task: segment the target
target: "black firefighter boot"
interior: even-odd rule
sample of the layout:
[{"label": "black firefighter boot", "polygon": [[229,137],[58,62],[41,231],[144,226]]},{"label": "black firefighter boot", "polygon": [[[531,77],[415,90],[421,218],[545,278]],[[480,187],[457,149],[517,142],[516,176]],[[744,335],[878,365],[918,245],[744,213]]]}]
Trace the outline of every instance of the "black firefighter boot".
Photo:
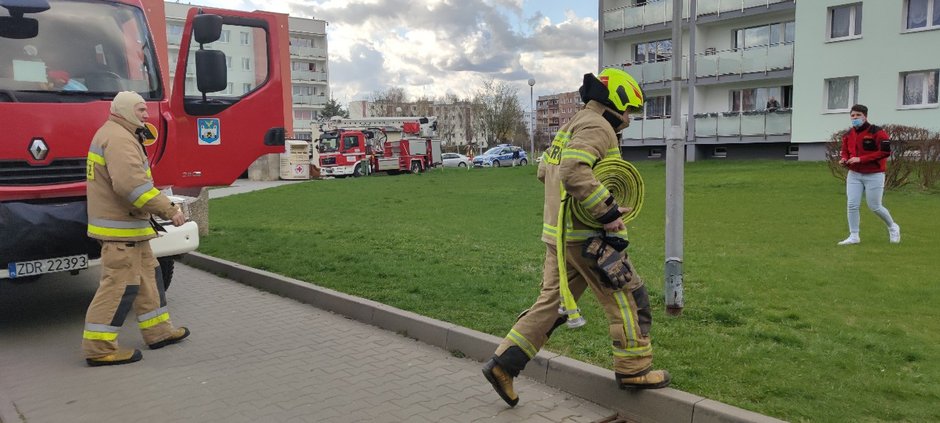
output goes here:
[{"label": "black firefighter boot", "polygon": [[488,381],[490,382],[494,389],[499,395],[510,407],[514,407],[519,401],[519,397],[515,392],[513,386],[513,377],[508,374],[497,362],[495,356],[483,365],[482,372]]}]

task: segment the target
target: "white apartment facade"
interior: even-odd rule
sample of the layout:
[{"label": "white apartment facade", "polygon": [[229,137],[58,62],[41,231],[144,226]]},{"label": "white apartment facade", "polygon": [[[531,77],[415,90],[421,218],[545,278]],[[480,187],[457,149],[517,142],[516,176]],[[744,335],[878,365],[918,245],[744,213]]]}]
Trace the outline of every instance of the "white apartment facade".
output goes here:
[{"label": "white apartment facade", "polygon": [[[677,56],[683,61],[681,119],[686,136],[688,160],[723,158],[795,157],[796,151],[791,145],[791,111],[794,106],[793,85],[793,53],[798,30],[795,24],[796,4],[794,0],[697,0],[694,18],[690,13],[689,0],[684,0],[683,12],[682,53],[674,56],[672,46],[672,0],[600,0],[599,67],[618,67],[633,75],[642,86],[646,99],[644,111],[622,134],[621,144],[624,156],[630,159],[665,159],[665,144],[671,122],[671,84],[673,59]],[[695,71],[689,76],[689,47],[693,52]],[[772,111],[765,110],[772,95],[779,105]]]},{"label": "white apartment facade", "polygon": [[796,47],[796,69],[794,75],[794,97],[797,101],[793,111],[793,142],[800,146],[800,159],[819,160],[824,158],[823,144],[835,131],[849,127],[849,108],[857,102],[869,107],[869,118],[876,124],[899,124],[923,127],[935,131],[940,130],[940,105],[937,100],[940,83],[940,54],[935,50],[940,43],[940,0],[855,0],[812,0],[799,2],[795,13],[800,35]]},{"label": "white apartment facade", "polygon": [[[940,0],[698,0],[693,3],[684,0],[682,51],[682,124],[686,134],[688,160],[715,158],[788,158],[804,160],[823,160],[826,142],[834,132],[848,127],[848,110],[855,102],[868,105],[873,122],[913,125],[935,130],[940,126],[937,97],[940,56],[930,52],[940,41]],[[621,143],[625,156],[632,158],[665,158],[665,137],[670,127],[672,59],[672,0],[600,0],[599,67],[618,67],[632,74],[641,84],[648,100],[643,114],[623,133]],[[768,101],[772,95],[780,106],[768,111]],[[689,51],[693,51],[694,71],[689,75]]]},{"label": "white apartment facade", "polygon": [[[317,120],[329,97],[328,56],[325,20],[289,17],[289,25],[293,121],[293,139],[310,139],[312,132],[311,123]],[[212,95],[220,97],[239,97],[249,94],[256,86],[267,78],[265,58],[256,54],[256,43],[264,41],[264,30],[224,23],[220,40],[206,47],[221,50],[226,54],[228,69],[228,89]],[[194,5],[171,2],[165,2],[170,76],[171,82],[176,76],[177,61],[186,14]],[[185,88],[186,95],[199,95],[195,85],[193,60],[188,60]],[[190,59],[195,55],[191,51]]]}]

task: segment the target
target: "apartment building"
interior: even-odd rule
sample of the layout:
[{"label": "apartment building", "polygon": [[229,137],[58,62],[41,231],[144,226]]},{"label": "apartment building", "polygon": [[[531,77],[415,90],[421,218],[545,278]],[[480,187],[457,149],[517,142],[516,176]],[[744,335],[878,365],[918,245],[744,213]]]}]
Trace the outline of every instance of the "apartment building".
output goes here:
[{"label": "apartment building", "polygon": [[353,101],[348,104],[350,118],[380,117],[391,116],[436,116],[438,124],[438,138],[442,140],[445,148],[472,145],[477,146],[486,145],[482,135],[477,135],[472,105],[469,101],[461,100],[451,101],[413,101],[393,102]]},{"label": "apartment building", "polygon": [[[769,157],[796,157],[795,149],[791,147],[791,111],[794,106],[793,85],[796,4],[794,0],[698,0],[692,13],[689,0],[683,1],[682,52],[674,54],[672,43],[672,0],[600,0],[599,67],[618,67],[633,75],[641,85],[647,98],[644,110],[622,134],[621,144],[625,157],[632,159],[661,159],[665,157],[665,144],[671,122],[671,85],[673,60],[682,60],[682,125],[687,141],[687,159]],[[690,59],[695,67],[690,76],[689,67]],[[768,108],[772,96],[777,106]]]},{"label": "apartment building", "polygon": [[[686,135],[688,160],[755,157],[821,160],[825,157],[824,143],[837,131],[847,127],[849,108],[856,103],[868,104],[873,122],[921,126],[935,131],[940,124],[937,118],[940,60],[930,47],[940,43],[940,0],[801,0],[683,0],[682,53],[674,55],[671,39],[673,0],[600,0],[599,67],[618,67],[632,74],[641,84],[647,97],[645,110],[622,135],[623,154],[632,158],[664,158],[665,137],[670,127],[672,62],[678,56],[682,61],[682,124]],[[776,107],[768,107],[772,96]]]},{"label": "apartment building", "polygon": [[561,126],[565,125],[580,110],[582,103],[578,91],[539,96],[536,103],[536,123],[535,142],[537,150],[543,150],[549,145]]},{"label": "apartment building", "polygon": [[[325,32],[326,22],[322,20],[293,17],[289,17],[289,26],[293,115],[293,138],[307,139],[311,138],[311,123],[317,120],[329,97],[327,37]],[[207,47],[220,50],[226,54],[228,69],[228,87],[222,92],[213,95],[223,97],[241,97],[247,95],[260,83],[266,79],[267,65],[264,58],[256,54],[256,43],[264,42],[266,35],[263,30],[231,24],[224,24],[220,40]],[[195,5],[166,2],[166,18],[171,82],[176,76],[176,67],[186,14]],[[185,91],[187,95],[199,95],[195,85],[193,52],[191,52],[185,76]]]},{"label": "apartment building", "polygon": [[890,123],[917,126],[936,131],[940,129],[940,105],[937,100],[940,80],[940,55],[935,51],[940,42],[940,0],[867,0],[861,1],[813,0],[799,2],[796,11],[797,26],[800,33],[796,46],[794,81],[794,98],[792,142],[799,147],[799,159],[820,160],[824,158],[824,143],[835,131],[849,127],[849,108],[857,102],[869,107],[870,119],[877,124]]}]

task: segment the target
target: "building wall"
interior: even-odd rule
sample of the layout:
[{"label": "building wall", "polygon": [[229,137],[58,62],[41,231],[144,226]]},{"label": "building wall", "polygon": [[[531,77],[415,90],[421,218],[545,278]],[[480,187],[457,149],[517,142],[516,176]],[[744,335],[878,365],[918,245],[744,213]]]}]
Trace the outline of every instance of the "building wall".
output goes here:
[{"label": "building wall", "polygon": [[826,110],[825,83],[826,78],[858,76],[858,102],[869,106],[869,119],[878,124],[892,123],[919,126],[934,130],[940,129],[940,122],[937,104],[913,110],[900,105],[900,73],[905,72],[940,68],[940,56],[935,49],[940,43],[940,29],[912,32],[905,30],[904,12],[907,1],[862,0],[862,32],[860,38],[843,41],[827,41],[828,7],[851,3],[843,0],[814,0],[797,2],[796,15],[799,35],[796,44],[796,62],[794,76],[794,114],[793,143],[825,142],[835,131],[849,127],[849,112],[830,112]]},{"label": "building wall", "polygon": [[[317,120],[329,97],[328,45],[326,35],[326,22],[321,20],[293,17],[288,17],[289,34],[292,44],[290,48],[292,70],[291,74],[293,123],[293,137],[305,139],[311,136],[311,123]],[[256,70],[252,62],[250,70],[243,70],[242,59],[253,57],[256,34],[250,32],[248,45],[241,44],[241,30],[225,25],[222,31],[229,30],[228,41],[222,40],[212,44],[211,48],[223,51],[230,60],[228,80],[232,87],[231,96],[241,96],[249,89],[254,87]],[[179,51],[180,39],[186,16],[190,8],[199,6],[166,1],[165,5],[171,82],[175,77],[175,72]],[[193,77],[187,72],[186,94],[191,95],[198,94]],[[317,71],[295,70],[295,63],[304,64],[300,68],[313,64]],[[299,40],[309,40],[311,47],[292,45]],[[189,63],[193,62],[191,53]]]}]

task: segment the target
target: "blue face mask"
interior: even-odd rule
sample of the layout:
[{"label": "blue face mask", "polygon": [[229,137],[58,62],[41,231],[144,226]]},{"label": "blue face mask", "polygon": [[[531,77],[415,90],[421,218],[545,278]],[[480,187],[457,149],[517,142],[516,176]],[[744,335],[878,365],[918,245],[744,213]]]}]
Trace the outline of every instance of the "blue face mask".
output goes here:
[{"label": "blue face mask", "polygon": [[864,120],[859,118],[855,118],[857,119],[852,119],[851,122],[852,126],[857,128],[863,125],[864,124]]}]

